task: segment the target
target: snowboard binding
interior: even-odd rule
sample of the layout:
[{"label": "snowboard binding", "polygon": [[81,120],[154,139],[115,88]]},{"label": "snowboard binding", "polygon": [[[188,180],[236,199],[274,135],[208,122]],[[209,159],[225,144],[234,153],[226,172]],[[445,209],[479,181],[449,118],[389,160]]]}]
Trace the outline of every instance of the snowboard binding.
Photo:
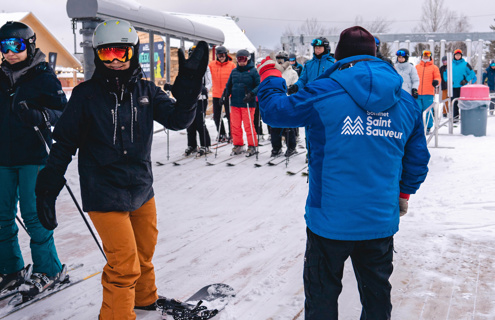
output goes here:
[{"label": "snowboard binding", "polygon": [[218,313],[218,309],[209,310],[204,306],[202,305],[203,301],[201,300],[195,305],[186,303],[175,299],[169,299],[166,298],[162,299],[157,299],[156,304],[162,311],[162,315],[164,315],[164,319],[167,319],[165,315],[171,315],[174,320],[205,320],[209,319],[213,317]]}]

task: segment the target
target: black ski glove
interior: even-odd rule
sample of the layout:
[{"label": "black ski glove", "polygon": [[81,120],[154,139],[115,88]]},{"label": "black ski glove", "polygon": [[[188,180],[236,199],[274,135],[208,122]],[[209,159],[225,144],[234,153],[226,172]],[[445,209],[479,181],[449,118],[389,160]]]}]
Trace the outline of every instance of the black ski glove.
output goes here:
[{"label": "black ski glove", "polygon": [[246,103],[248,103],[254,100],[255,96],[255,94],[251,91],[250,91],[246,93],[244,99],[243,97],[243,102]]},{"label": "black ski glove", "polygon": [[190,57],[186,60],[183,50],[179,49],[178,53],[179,69],[178,73],[171,91],[174,97],[177,101],[177,105],[188,110],[194,109],[197,100],[202,88],[202,81],[208,65],[209,53],[209,49],[208,44],[204,41],[199,41]]},{"label": "black ski glove", "polygon": [[418,90],[415,88],[413,88],[412,91],[412,95],[414,99],[417,99],[419,95],[418,94]]},{"label": "black ski glove", "polygon": [[40,171],[37,178],[35,190],[36,196],[36,203],[37,213],[40,223],[48,230],[54,230],[58,225],[56,215],[55,204],[57,197],[64,186],[66,182],[65,178],[54,170],[49,167],[46,167]]},{"label": "black ski glove", "polygon": [[294,84],[290,86],[289,86],[287,90],[287,93],[290,95],[298,92],[298,85]]},{"label": "black ski glove", "polygon": [[202,91],[201,89],[201,94],[205,96],[209,95],[208,94],[208,89],[207,88],[203,86]]},{"label": "black ski glove", "polygon": [[463,86],[465,85],[469,82],[468,81],[467,82],[464,78],[460,83],[462,87]]},{"label": "black ski glove", "polygon": [[432,86],[435,87],[437,87],[439,85],[439,81],[437,80],[433,80],[432,82]]},{"label": "black ski glove", "polygon": [[226,102],[227,98],[228,100],[228,95],[227,90],[226,88],[223,92],[221,97],[220,98],[220,104],[221,106],[225,106]]},{"label": "black ski glove", "polygon": [[173,85],[169,83],[165,83],[163,86],[163,89],[166,91],[171,91],[173,86]]},{"label": "black ski glove", "polygon": [[44,117],[48,117],[47,113],[26,102],[27,101],[22,101],[18,103],[18,104],[15,110],[14,110],[18,115],[21,121],[27,126],[33,127],[37,125],[39,127],[46,122]]}]

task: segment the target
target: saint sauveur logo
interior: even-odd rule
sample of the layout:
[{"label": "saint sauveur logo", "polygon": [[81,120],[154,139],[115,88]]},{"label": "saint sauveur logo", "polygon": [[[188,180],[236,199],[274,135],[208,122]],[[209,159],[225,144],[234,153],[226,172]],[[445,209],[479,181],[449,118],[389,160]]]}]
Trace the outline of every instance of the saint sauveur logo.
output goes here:
[{"label": "saint sauveur logo", "polygon": [[353,122],[352,120],[348,115],[344,121],[344,125],[342,129],[342,133],[340,134],[347,135],[364,135],[364,133],[363,120],[358,116]]}]

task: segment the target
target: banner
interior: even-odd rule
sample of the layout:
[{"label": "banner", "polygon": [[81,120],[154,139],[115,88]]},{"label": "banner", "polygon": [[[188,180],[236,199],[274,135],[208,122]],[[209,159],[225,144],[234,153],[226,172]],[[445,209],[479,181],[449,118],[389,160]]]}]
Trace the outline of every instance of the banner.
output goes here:
[{"label": "banner", "polygon": [[[160,42],[154,42],[154,69],[155,79],[164,78],[164,41]],[[150,46],[148,42],[144,44],[140,44],[140,48],[139,61],[140,63],[146,78],[150,78]]]}]

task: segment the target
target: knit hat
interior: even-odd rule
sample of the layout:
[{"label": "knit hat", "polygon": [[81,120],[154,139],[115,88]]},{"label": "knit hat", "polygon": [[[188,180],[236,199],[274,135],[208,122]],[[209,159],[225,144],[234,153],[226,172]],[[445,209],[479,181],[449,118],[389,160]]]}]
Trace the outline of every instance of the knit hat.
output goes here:
[{"label": "knit hat", "polygon": [[442,58],[442,62],[445,61],[447,61],[447,56],[443,56]]},{"label": "knit hat", "polygon": [[358,55],[368,55],[375,56],[376,52],[376,47],[375,38],[365,29],[359,26],[356,26],[346,29],[340,34],[340,38],[335,51],[335,57],[338,61],[348,57]]}]

